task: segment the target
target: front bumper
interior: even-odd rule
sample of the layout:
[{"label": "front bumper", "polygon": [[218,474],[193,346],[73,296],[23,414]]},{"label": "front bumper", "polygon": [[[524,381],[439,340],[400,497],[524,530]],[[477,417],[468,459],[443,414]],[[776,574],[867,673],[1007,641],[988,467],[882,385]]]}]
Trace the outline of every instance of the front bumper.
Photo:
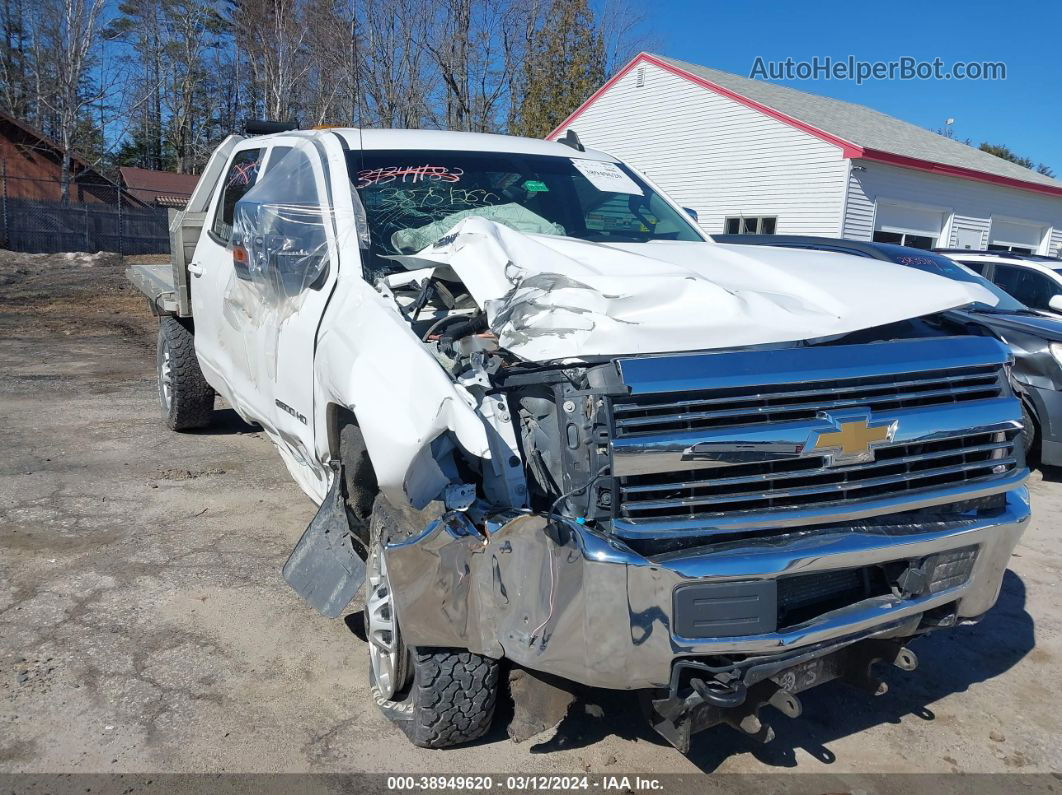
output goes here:
[{"label": "front bumper", "polygon": [[[797,649],[853,638],[891,626],[917,626],[918,615],[953,604],[958,619],[979,617],[995,603],[1010,555],[1030,518],[1028,490],[1022,486],[1007,493],[1004,507],[990,516],[970,515],[960,521],[877,527],[822,529],[810,534],[743,540],[649,558],[638,555],[620,541],[579,523],[523,514],[481,533],[462,513],[448,513],[412,539],[386,546],[385,553],[405,642],[414,646],[458,647],[496,658],[506,657],[524,666],[590,685],[618,689],[667,688],[675,660],[709,655],[788,654]],[[974,546],[978,551],[968,578],[959,584],[919,596],[875,596],[776,632],[724,638],[686,638],[674,633],[673,592],[678,584],[759,580],[913,559]]]}]

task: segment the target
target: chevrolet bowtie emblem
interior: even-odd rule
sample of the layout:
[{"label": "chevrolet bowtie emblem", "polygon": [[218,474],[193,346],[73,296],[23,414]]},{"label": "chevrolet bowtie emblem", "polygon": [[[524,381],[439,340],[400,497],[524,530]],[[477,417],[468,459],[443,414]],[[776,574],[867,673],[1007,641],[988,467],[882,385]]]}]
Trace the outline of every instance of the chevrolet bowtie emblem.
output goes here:
[{"label": "chevrolet bowtie emblem", "polygon": [[835,413],[820,412],[819,417],[833,423],[835,430],[814,432],[804,448],[804,455],[823,455],[829,467],[874,461],[874,449],[893,440],[898,424],[896,420],[873,421],[868,410],[858,410],[853,412]]}]

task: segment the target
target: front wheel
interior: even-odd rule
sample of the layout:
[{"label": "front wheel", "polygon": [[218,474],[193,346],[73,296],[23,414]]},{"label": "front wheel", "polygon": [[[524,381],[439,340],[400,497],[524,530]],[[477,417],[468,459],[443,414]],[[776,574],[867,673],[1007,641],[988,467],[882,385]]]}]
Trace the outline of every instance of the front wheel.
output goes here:
[{"label": "front wheel", "polygon": [[170,315],[161,318],[157,344],[157,363],[158,389],[163,419],[169,429],[179,431],[205,427],[209,425],[213,415],[214,391],[205,380],[196,357],[193,333]]},{"label": "front wheel", "polygon": [[370,527],[369,555],[366,565],[365,631],[369,645],[371,690],[374,700],[387,717],[396,722],[414,745],[427,748],[443,748],[473,741],[489,731],[498,690],[499,662],[461,649],[407,647],[403,640],[385,560],[382,551],[387,540],[407,537],[416,530],[417,512],[396,510],[380,495],[374,503]]},{"label": "front wheel", "polygon": [[1026,456],[1027,465],[1031,467],[1039,463],[1040,456],[1039,441],[1039,422],[1023,399],[1021,403],[1023,428],[1021,434]]}]

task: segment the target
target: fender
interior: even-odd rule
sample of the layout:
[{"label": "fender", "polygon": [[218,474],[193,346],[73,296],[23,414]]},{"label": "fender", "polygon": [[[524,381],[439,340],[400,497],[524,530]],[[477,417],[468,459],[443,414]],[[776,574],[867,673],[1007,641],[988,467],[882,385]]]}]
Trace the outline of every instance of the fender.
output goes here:
[{"label": "fender", "polygon": [[[321,322],[315,362],[316,391],[315,410],[317,453],[324,462],[337,452],[329,448],[327,410],[330,403],[345,407],[356,415],[381,490],[394,505],[409,504],[418,510],[437,496],[444,485],[430,456],[421,452],[448,431],[468,455],[486,460],[491,457],[487,428],[474,408],[475,400],[466,390],[455,384],[417,338],[389,300],[358,277],[341,278]],[[429,472],[417,471],[427,465]]]}]

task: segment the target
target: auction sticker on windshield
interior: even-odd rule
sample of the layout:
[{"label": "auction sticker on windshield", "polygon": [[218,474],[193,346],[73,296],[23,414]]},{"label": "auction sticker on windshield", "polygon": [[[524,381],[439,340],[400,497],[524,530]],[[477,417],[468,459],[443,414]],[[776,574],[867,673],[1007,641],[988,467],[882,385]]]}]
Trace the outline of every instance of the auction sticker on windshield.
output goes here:
[{"label": "auction sticker on windshield", "polygon": [[594,187],[603,192],[621,193],[639,195],[643,195],[642,189],[614,163],[606,161],[598,161],[572,158],[571,162],[591,183]]}]

